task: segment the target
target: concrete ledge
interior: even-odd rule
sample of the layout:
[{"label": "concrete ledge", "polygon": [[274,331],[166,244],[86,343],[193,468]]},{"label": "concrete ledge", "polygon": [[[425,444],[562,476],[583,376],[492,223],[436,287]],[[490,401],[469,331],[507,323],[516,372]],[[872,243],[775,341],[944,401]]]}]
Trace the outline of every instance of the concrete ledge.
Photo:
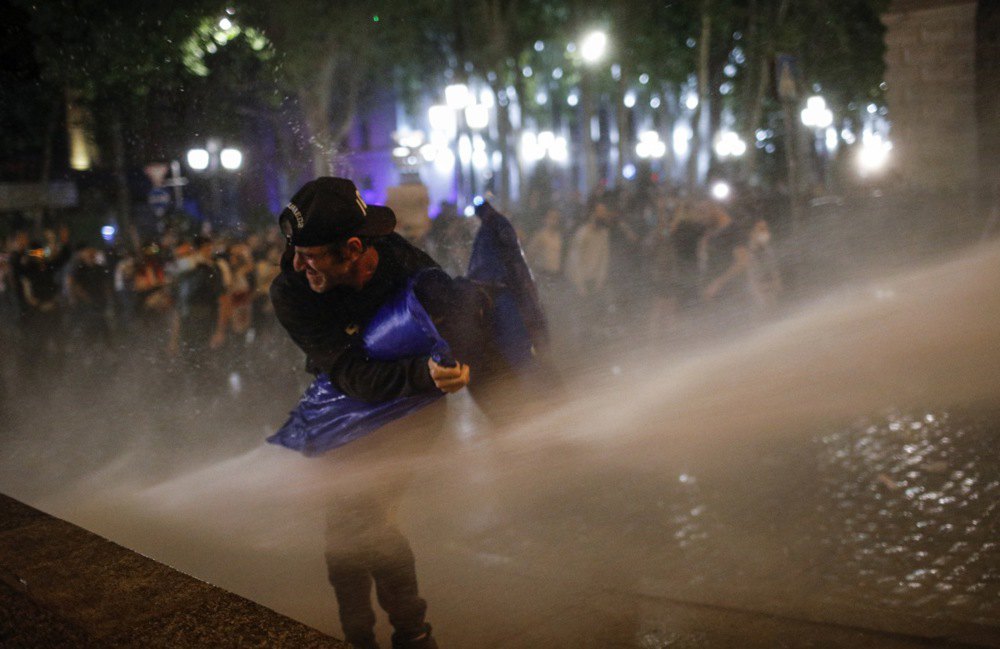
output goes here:
[{"label": "concrete ledge", "polygon": [[348,645],[253,602],[196,579],[0,494],[0,647],[255,647],[344,648]]}]

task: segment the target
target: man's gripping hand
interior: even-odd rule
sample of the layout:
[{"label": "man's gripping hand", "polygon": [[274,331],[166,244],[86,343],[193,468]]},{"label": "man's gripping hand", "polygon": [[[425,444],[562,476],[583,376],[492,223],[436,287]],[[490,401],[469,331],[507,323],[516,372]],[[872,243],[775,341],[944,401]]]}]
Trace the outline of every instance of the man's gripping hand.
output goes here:
[{"label": "man's gripping hand", "polygon": [[428,365],[431,377],[439,390],[446,393],[453,393],[458,391],[468,385],[470,378],[470,369],[468,365],[457,363],[454,367],[441,366],[432,359],[428,359]]}]

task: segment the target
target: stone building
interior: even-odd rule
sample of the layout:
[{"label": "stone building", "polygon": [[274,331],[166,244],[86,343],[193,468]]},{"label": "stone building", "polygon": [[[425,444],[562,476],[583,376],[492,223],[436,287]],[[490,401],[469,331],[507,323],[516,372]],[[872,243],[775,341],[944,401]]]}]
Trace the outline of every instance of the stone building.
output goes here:
[{"label": "stone building", "polygon": [[901,180],[915,192],[929,195],[974,218],[966,219],[974,230],[996,229],[997,214],[1000,209],[1000,3],[995,0],[894,0],[883,18],[886,27],[887,99],[893,126],[893,158]]}]

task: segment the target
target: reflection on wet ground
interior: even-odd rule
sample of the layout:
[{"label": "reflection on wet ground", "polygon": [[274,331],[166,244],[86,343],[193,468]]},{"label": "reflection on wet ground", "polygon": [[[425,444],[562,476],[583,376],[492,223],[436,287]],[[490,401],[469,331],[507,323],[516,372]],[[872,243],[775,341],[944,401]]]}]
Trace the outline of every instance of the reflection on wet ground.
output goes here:
[{"label": "reflection on wet ground", "polygon": [[[997,515],[1000,461],[995,451],[1000,440],[1000,413],[953,410],[861,418],[849,425],[813,436],[762,443],[713,468],[679,467],[671,473],[642,475],[620,470],[589,472],[533,499],[529,506],[458,541],[487,574],[501,570],[560,585],[563,605],[593,597],[616,605],[585,604],[582,611],[561,613],[564,623],[590,629],[593,646],[652,647],[721,646],[718,617],[758,613],[748,618],[809,622],[812,635],[828,638],[855,628],[884,633],[878,646],[904,646],[923,637],[946,637],[1000,647],[1000,519]],[[664,617],[665,609],[713,610],[710,623]],[[770,646],[852,646],[848,644],[812,645],[804,640]],[[495,646],[531,646],[508,641]]]}]

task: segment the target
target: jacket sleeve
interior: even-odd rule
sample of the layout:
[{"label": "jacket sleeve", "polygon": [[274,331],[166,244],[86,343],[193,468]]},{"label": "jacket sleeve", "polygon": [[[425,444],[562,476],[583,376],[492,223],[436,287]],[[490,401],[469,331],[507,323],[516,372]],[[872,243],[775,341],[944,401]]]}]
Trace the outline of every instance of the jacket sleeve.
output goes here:
[{"label": "jacket sleeve", "polygon": [[285,276],[280,275],[272,284],[270,293],[276,316],[293,341],[307,356],[308,371],[328,373],[332,383],[347,396],[364,401],[377,402],[436,390],[427,365],[428,356],[410,357],[394,361],[377,361],[368,358],[361,346],[357,336],[350,336],[327,324],[307,301],[294,299],[294,289]]}]

